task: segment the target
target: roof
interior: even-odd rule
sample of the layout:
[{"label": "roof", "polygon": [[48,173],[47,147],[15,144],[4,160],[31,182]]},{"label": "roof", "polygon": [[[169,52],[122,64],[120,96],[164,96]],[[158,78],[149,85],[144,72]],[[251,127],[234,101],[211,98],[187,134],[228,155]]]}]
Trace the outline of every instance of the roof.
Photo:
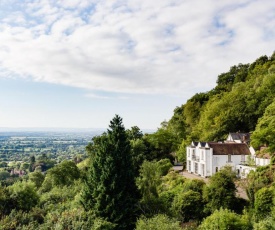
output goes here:
[{"label": "roof", "polygon": [[213,149],[213,155],[230,155],[228,154],[235,155],[250,155],[250,152],[248,146],[244,143],[227,143],[213,142],[209,142],[209,147]]},{"label": "roof", "polygon": [[242,141],[247,140],[245,141],[250,140],[250,134],[248,133],[229,133],[229,134],[232,138],[234,140],[238,140]]},{"label": "roof", "polygon": [[191,144],[191,147],[197,147],[197,146],[202,147],[205,148],[203,147],[208,147],[207,144],[207,142],[194,142],[194,140]]}]

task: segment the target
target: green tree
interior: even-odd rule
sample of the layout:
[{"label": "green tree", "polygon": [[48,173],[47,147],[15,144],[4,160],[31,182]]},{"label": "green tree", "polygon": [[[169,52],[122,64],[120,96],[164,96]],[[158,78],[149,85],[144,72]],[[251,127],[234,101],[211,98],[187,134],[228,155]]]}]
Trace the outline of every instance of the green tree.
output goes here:
[{"label": "green tree", "polygon": [[130,140],[134,140],[141,139],[143,137],[143,133],[142,132],[139,128],[140,127],[134,126],[132,127],[130,127],[132,128],[126,131]]},{"label": "green tree", "polygon": [[76,164],[72,161],[64,161],[62,162],[49,170],[48,169],[47,176],[49,178],[50,178],[55,186],[60,186],[69,185],[73,183],[73,181],[79,179],[80,175],[79,169],[77,168]]},{"label": "green tree", "polygon": [[179,222],[173,219],[171,219],[167,216],[162,214],[160,214],[150,218],[144,218],[144,217],[138,220],[136,226],[136,230],[180,230],[181,228]]},{"label": "green tree", "polygon": [[45,176],[40,172],[33,172],[28,174],[29,178],[29,180],[35,184],[37,188],[40,188],[45,178]]},{"label": "green tree", "polygon": [[139,172],[139,170],[144,160],[148,159],[147,152],[148,154],[146,146],[144,143],[143,138],[139,139],[130,140],[131,147],[131,151],[133,163],[133,167],[135,171],[135,176],[138,176]]},{"label": "green tree", "polygon": [[33,183],[22,181],[24,182],[17,182],[11,186],[7,187],[10,191],[10,197],[14,200],[16,201],[16,209],[25,211],[29,211],[33,207],[39,202],[39,197],[36,191],[36,188],[34,184]]},{"label": "green tree", "polygon": [[176,217],[183,222],[187,222],[191,220],[201,220],[203,216],[203,211],[204,203],[202,198],[201,193],[190,190],[189,191],[180,193],[177,194],[174,199],[171,207],[172,211],[175,216]]},{"label": "green tree", "polygon": [[94,146],[90,146],[91,153],[91,162],[82,194],[82,204],[86,210],[93,210],[97,217],[105,219],[109,222],[117,224],[117,229],[130,229],[134,227],[136,216],[136,206],[138,198],[137,188],[135,184],[134,172],[131,155],[131,147],[124,127],[122,123],[122,119],[117,114],[111,121],[107,133],[95,140]]},{"label": "green tree", "polygon": [[10,177],[10,173],[6,171],[0,171],[0,180],[4,180]]},{"label": "green tree", "polygon": [[255,132],[253,132],[252,137],[252,144],[254,148],[258,148],[262,145],[266,144],[271,152],[275,151],[275,101],[267,107],[263,116],[259,121],[256,127]]},{"label": "green tree", "polygon": [[142,199],[146,202],[158,197],[158,186],[160,186],[161,182],[161,176],[158,163],[154,162],[144,161],[141,167],[140,172],[140,176],[137,178],[136,183],[142,195]]},{"label": "green tree", "polygon": [[274,193],[272,186],[271,188],[264,187],[257,191],[255,195],[255,201],[254,205],[255,207],[255,211],[256,219],[260,220],[269,216],[272,208],[274,206],[272,202],[273,201]]},{"label": "green tree", "polygon": [[275,230],[275,221],[270,217],[268,217],[264,219],[253,225],[253,230]]},{"label": "green tree", "polygon": [[162,159],[157,162],[158,170],[159,171],[161,176],[165,176],[169,171],[172,167],[173,166],[170,160],[166,158],[167,159]]},{"label": "green tree", "polygon": [[159,160],[165,158],[172,158],[170,154],[176,151],[180,142],[177,138],[175,133],[174,132],[169,130],[167,127],[166,123],[163,123],[164,126],[158,129],[155,133],[144,136],[149,143],[151,147],[151,155],[153,152],[155,156],[154,158],[155,160]]},{"label": "green tree", "polygon": [[6,187],[0,187],[0,217],[6,215],[8,215],[16,206],[16,199],[15,201],[12,197],[11,199],[11,194],[10,190]]},{"label": "green tree", "polygon": [[25,162],[21,164],[20,168],[21,170],[25,170],[25,171],[29,169],[30,166],[31,165]]},{"label": "green tree", "polygon": [[198,229],[201,230],[248,230],[252,229],[252,226],[244,219],[240,216],[233,212],[229,210],[220,208],[220,210],[216,210],[213,214],[205,219],[199,227]]},{"label": "green tree", "polygon": [[205,189],[203,195],[206,202],[207,202],[206,207],[206,211],[209,211],[213,213],[215,210],[219,210],[221,207],[224,208],[233,210],[236,200],[235,194],[236,192],[236,187],[233,180],[234,179],[234,175],[231,170],[231,167],[227,168],[225,168],[221,170],[210,178],[210,182],[208,186],[207,185]]},{"label": "green tree", "polygon": [[36,158],[35,160],[35,156],[32,155],[29,160],[30,161],[29,168],[29,172],[33,172],[35,168],[34,166]]}]

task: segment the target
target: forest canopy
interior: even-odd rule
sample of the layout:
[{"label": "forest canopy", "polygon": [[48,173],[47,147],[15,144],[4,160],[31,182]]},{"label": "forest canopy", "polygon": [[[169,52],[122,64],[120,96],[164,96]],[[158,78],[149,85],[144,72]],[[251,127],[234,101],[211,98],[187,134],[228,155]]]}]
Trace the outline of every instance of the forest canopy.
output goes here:
[{"label": "forest canopy", "polygon": [[193,96],[184,104],[174,109],[174,114],[167,124],[167,130],[174,134],[182,142],[177,145],[176,151],[179,160],[184,161],[185,153],[185,148],[192,140],[197,141],[221,141],[225,139],[229,132],[237,132],[252,133],[252,144],[254,148],[258,149],[262,146],[267,145],[270,147],[269,151],[274,152],[274,120],[274,108],[275,88],[275,52],[271,57],[263,56],[259,58],[250,64],[239,64],[231,67],[228,72],[220,74],[217,78],[216,87],[209,91],[198,93]]}]

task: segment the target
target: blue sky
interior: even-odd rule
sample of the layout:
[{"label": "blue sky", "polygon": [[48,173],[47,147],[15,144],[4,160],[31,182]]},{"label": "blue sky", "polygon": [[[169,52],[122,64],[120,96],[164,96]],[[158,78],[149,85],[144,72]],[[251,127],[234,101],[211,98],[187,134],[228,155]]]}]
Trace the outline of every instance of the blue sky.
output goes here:
[{"label": "blue sky", "polygon": [[108,0],[54,0],[1,0],[0,5],[0,127],[52,127],[75,128],[106,128],[115,114],[121,115],[127,128],[136,125],[143,129],[156,129],[163,120],[169,120],[175,107],[182,104],[195,93],[207,91],[214,87],[218,74],[226,71],[234,64],[251,62],[262,55],[271,55],[275,49],[275,2],[268,0],[225,0],[221,1],[209,0],[202,1],[196,0],[159,0],[157,6],[154,1],[142,0]]}]

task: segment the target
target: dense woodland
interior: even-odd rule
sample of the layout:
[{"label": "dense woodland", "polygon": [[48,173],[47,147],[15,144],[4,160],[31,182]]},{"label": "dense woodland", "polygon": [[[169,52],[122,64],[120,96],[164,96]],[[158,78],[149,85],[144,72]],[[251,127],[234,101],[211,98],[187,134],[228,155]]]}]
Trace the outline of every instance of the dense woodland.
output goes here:
[{"label": "dense woodland", "polygon": [[[89,158],[77,164],[73,161],[64,161],[49,169],[44,173],[30,170],[28,174],[8,182],[3,179],[0,190],[0,229],[119,229],[156,230],[199,229],[203,230],[220,229],[247,229],[264,230],[275,229],[275,169],[273,156],[271,166],[260,167],[250,173],[246,180],[238,180],[230,168],[225,168],[210,178],[207,184],[203,181],[187,179],[171,169],[174,158],[184,163],[186,146],[192,141],[223,141],[230,131],[252,132],[252,145],[261,155],[260,146],[266,146],[265,150],[272,156],[275,150],[275,52],[271,57],[263,56],[250,64],[239,64],[230,68],[228,72],[220,74],[217,79],[217,86],[209,92],[196,94],[181,106],[175,109],[173,117],[167,122],[163,122],[158,130],[152,134],[143,134],[137,126],[125,131],[121,118],[117,115],[111,120],[108,131],[93,138],[86,148]],[[249,199],[245,200],[236,196],[236,184],[245,188]]]}]

